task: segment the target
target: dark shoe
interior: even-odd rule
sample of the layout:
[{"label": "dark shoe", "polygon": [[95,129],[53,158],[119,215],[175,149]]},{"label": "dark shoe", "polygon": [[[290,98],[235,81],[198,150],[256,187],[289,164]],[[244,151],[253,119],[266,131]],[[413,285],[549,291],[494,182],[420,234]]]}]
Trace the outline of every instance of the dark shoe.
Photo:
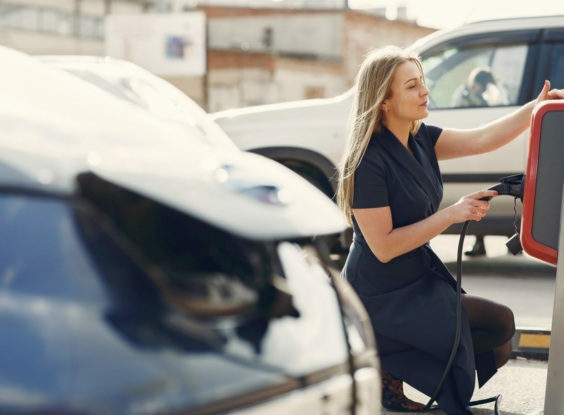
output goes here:
[{"label": "dark shoe", "polygon": [[386,371],[382,371],[382,406],[387,410],[394,412],[425,412],[425,405],[411,400],[405,396],[403,389],[403,381],[395,377],[390,373]]},{"label": "dark shoe", "polygon": [[464,255],[473,257],[478,256],[484,256],[486,255],[486,251],[485,246],[484,237],[480,236],[477,236],[474,244],[471,250],[464,253],[466,254]]}]

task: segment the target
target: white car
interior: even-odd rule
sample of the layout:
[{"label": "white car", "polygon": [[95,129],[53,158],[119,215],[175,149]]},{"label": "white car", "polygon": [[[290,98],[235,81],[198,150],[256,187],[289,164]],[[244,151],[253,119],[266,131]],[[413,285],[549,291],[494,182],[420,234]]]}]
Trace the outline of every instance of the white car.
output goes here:
[{"label": "white car", "polygon": [[[549,79],[553,87],[564,88],[564,16],[523,18],[478,22],[447,30],[435,32],[412,45],[409,49],[418,52],[421,57],[431,94],[430,115],[424,122],[442,127],[462,128],[476,127],[509,113],[538,95],[545,79]],[[241,149],[264,155],[281,163],[305,177],[330,197],[334,197],[337,165],[344,145],[347,121],[354,91],[350,90],[335,98],[283,103],[228,110],[212,114],[217,122]],[[503,177],[525,172],[528,132],[506,146],[488,154],[441,162],[444,185],[443,206],[452,204],[465,194],[494,185]],[[520,222],[520,202],[515,205],[513,199],[505,197],[494,201],[486,219],[470,225],[467,233],[477,235],[513,235]],[[494,83],[490,82],[483,96],[488,106],[462,107],[464,90],[468,87],[468,79],[475,68],[484,68],[493,75]],[[445,233],[459,233],[461,227],[457,225],[448,229]],[[340,248],[348,249],[349,243],[346,237]]]},{"label": "white car", "polygon": [[174,413],[280,415],[289,413],[351,415],[379,414],[379,377],[375,345],[368,317],[352,289],[325,265],[312,236],[341,232],[346,223],[333,202],[297,175],[272,160],[240,151],[220,151],[208,142],[187,136],[185,131],[72,76],[49,67],[17,51],[0,47],[0,242],[0,274],[3,278],[0,299],[0,414],[42,414],[129,415]]}]

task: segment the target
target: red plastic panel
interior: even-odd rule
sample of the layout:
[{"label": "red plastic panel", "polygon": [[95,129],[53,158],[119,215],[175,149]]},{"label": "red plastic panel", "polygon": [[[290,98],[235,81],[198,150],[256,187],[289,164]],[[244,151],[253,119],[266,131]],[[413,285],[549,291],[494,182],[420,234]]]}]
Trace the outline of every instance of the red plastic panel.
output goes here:
[{"label": "red plastic panel", "polygon": [[[558,252],[555,248],[547,245],[534,237],[535,202],[538,202],[537,192],[540,186],[545,184],[537,182],[539,178],[539,157],[541,153],[541,129],[543,125],[543,119],[548,112],[558,111],[562,113],[562,120],[564,121],[564,100],[558,100],[556,101],[545,101],[538,105],[533,112],[531,122],[527,167],[525,175],[525,185],[523,199],[523,203],[521,227],[521,242],[524,249],[528,254],[539,259],[554,265],[557,265]],[[552,221],[551,226],[560,226],[559,222],[560,218],[537,218],[537,220]],[[553,184],[560,189],[555,189],[554,197],[562,198],[562,183]],[[559,150],[545,149],[544,151],[557,151]],[[562,154],[562,163],[564,163],[564,154]]]}]

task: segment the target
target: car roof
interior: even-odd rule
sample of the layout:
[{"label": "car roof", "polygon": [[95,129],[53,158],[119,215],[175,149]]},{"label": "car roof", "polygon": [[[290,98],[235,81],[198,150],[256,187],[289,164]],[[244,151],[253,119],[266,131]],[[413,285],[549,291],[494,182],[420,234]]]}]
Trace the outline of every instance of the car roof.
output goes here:
[{"label": "car roof", "polygon": [[560,28],[564,27],[564,15],[557,15],[555,16],[541,16],[521,17],[481,20],[467,23],[456,27],[439,30],[428,35],[418,40],[408,47],[409,50],[420,51],[423,47],[427,48],[432,47],[434,43],[441,43],[451,39],[467,35],[494,33],[509,31],[517,31],[531,29],[539,29]]},{"label": "car roof", "polygon": [[154,117],[147,117],[147,112],[111,96],[71,75],[49,67],[22,53],[0,46],[0,64],[2,68],[0,89],[0,187],[68,195],[74,195],[78,189],[76,178],[80,173],[91,172],[110,182],[168,205],[235,234],[252,239],[278,239],[340,232],[346,226],[344,219],[333,202],[305,180],[272,160],[242,152],[222,152],[205,143],[186,139],[183,131]]}]

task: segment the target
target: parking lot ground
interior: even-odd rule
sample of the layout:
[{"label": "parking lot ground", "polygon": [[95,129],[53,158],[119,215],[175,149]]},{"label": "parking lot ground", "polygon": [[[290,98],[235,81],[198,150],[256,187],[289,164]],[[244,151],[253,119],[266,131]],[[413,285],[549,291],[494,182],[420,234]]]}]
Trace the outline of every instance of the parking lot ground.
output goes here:
[{"label": "parking lot ground", "polygon": [[[476,389],[473,400],[484,399],[501,395],[500,410],[501,415],[543,415],[544,409],[545,395],[548,365],[546,361],[531,360],[518,358],[510,360],[507,365],[500,369],[496,375],[481,389]],[[494,402],[472,407],[473,415],[494,415]],[[419,402],[426,403],[429,398],[407,385],[405,389],[407,396]],[[443,411],[437,410],[429,413],[436,415],[444,415]],[[381,415],[394,414],[394,412],[383,410]]]}]

